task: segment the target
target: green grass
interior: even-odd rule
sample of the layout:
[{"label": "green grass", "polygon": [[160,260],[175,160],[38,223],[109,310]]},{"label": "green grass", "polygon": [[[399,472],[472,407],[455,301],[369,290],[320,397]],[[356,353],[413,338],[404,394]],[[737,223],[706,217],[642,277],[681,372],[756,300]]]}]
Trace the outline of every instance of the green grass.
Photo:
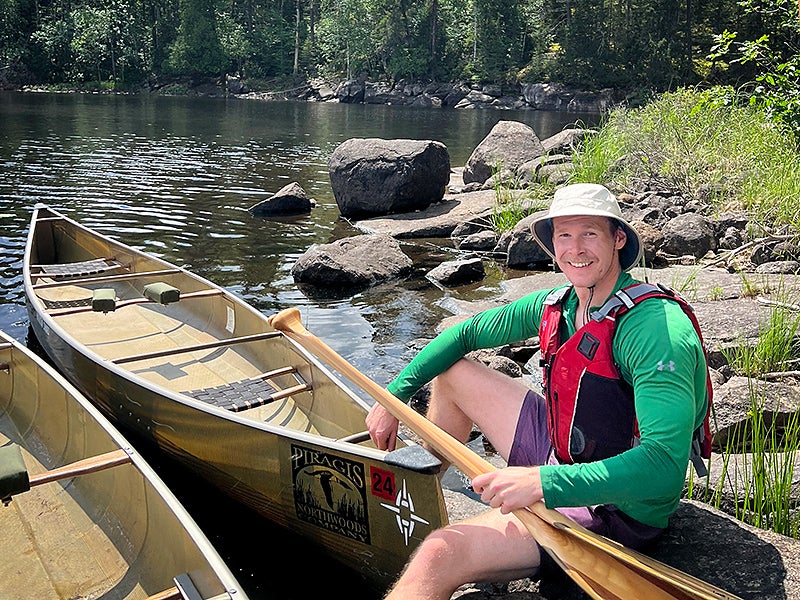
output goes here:
[{"label": "green grass", "polygon": [[[800,327],[800,313],[780,305],[772,305],[767,322],[760,327],[758,338],[753,345],[741,340],[736,348],[724,352],[725,357],[733,370],[738,373],[750,377],[756,377],[769,373],[790,370],[796,367],[796,360],[800,355],[800,345],[798,341],[798,331]],[[789,295],[785,290],[781,289],[776,292],[776,297],[785,298]]]},{"label": "green grass", "polygon": [[[494,230],[500,232],[512,230],[520,220],[533,213],[547,208],[553,193],[553,186],[542,184],[522,190],[523,186],[519,184],[519,180],[502,181],[497,177],[494,184],[495,199],[491,219],[491,223]],[[500,165],[493,167],[493,177],[502,170]]]},{"label": "green grass", "polygon": [[[708,503],[751,525],[795,538],[800,537],[800,518],[793,504],[792,487],[797,456],[800,446],[800,414],[788,409],[782,417],[778,399],[774,398],[768,403],[766,382],[757,378],[765,374],[793,369],[800,354],[797,337],[800,326],[800,313],[791,309],[788,302],[779,301],[771,307],[768,320],[760,329],[758,339],[753,344],[741,340],[737,347],[723,353],[736,374],[748,377],[748,392],[750,404],[746,419],[723,436],[722,443],[721,464],[715,481],[707,478],[704,486],[699,486],[692,475],[688,483],[688,496]],[[781,299],[788,300],[790,293],[780,285],[774,294]]]},{"label": "green grass", "polygon": [[749,379],[749,392],[751,404],[747,420],[738,425],[727,438],[726,446],[722,454],[722,464],[715,481],[698,491],[690,480],[689,497],[698,499],[732,514],[739,520],[750,525],[795,538],[799,537],[800,518],[796,512],[792,498],[792,486],[797,453],[800,448],[800,419],[796,413],[782,421],[776,418],[777,407],[766,407],[765,391],[759,388],[759,380]]},{"label": "green grass", "polygon": [[687,89],[665,94],[643,107],[633,110],[621,108],[610,113],[597,134],[589,137],[574,156],[573,182],[602,182],[621,189],[630,189],[640,181],[678,191],[687,198],[694,198],[712,205],[717,212],[733,209],[748,210],[752,218],[765,225],[800,224],[800,157],[796,140],[789,129],[768,117],[764,112],[739,103],[732,89],[719,87],[703,91]]}]

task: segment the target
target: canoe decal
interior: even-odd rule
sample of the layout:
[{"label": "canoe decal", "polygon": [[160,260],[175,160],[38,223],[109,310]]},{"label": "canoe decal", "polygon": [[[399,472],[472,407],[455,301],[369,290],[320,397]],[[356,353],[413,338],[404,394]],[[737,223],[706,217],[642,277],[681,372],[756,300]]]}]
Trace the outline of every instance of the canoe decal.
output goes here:
[{"label": "canoe decal", "polygon": [[421,523],[429,526],[429,522],[416,514],[415,513],[413,500],[410,493],[407,489],[405,479],[404,479],[400,490],[393,504],[382,503],[381,505],[395,514],[397,525],[404,537],[405,543],[407,546],[414,531],[416,523]]},{"label": "canoe decal", "polygon": [[370,540],[369,524],[366,514],[366,486],[365,469],[363,464],[335,454],[292,444],[292,470],[295,506],[297,516],[302,520],[345,537],[369,544]]}]

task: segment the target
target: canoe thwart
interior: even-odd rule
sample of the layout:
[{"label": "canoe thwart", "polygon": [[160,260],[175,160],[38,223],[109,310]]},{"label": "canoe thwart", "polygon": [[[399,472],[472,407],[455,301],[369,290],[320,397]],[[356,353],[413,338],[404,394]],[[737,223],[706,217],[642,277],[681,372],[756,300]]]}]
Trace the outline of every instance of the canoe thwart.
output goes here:
[{"label": "canoe thwart", "polygon": [[67,263],[60,263],[33,265],[41,271],[37,274],[50,277],[57,280],[62,279],[80,277],[86,277],[122,268],[122,264],[112,259],[101,258],[84,261]]},{"label": "canoe thwart", "polygon": [[22,455],[21,449],[19,445],[13,443],[0,447],[0,499],[5,505],[9,502],[12,496],[28,491],[30,488],[30,483],[28,473]]},{"label": "canoe thwart", "polygon": [[[37,298],[43,301],[48,310],[48,314],[53,317],[58,317],[92,311],[91,302],[91,298],[82,301],[82,305],[74,304],[75,301],[69,301],[73,304],[67,304],[49,301],[46,300],[37,295]],[[181,299],[185,300],[191,298],[200,298],[218,295],[222,295],[223,291],[216,289],[206,289],[188,293],[181,295]],[[116,305],[116,309],[134,305],[145,304],[153,302],[150,298],[141,297],[139,298],[132,298],[125,300],[120,300]],[[64,308],[64,310],[55,310],[58,308]]]},{"label": "canoe thwart", "polygon": [[152,301],[161,304],[168,304],[176,302],[180,300],[180,291],[179,289],[164,282],[154,282],[144,286],[143,291],[143,296]]},{"label": "canoe thwart", "polygon": [[352,443],[356,444],[364,442],[370,439],[370,435],[368,429],[363,431],[357,432],[341,438],[336,439],[336,441],[341,442]]},{"label": "canoe thwart", "polygon": [[175,577],[174,581],[181,594],[180,597],[186,600],[203,600],[203,596],[199,592],[188,574],[184,573]]},{"label": "canoe thwart", "polygon": [[176,274],[182,272],[177,268],[143,271],[117,274],[105,275],[75,279],[67,281],[61,281],[38,283],[32,286],[34,290],[62,287],[68,285],[80,285],[107,282],[123,281],[140,278],[160,276]]},{"label": "canoe thwart", "polygon": [[90,457],[35,475],[30,476],[23,460],[20,446],[12,443],[0,448],[0,500],[7,504],[11,496],[27,492],[31,487],[75,476],[92,473],[122,464],[131,463],[131,457],[125,450],[121,449]]},{"label": "canoe thwart", "polygon": [[112,288],[99,288],[93,290],[92,297],[92,310],[96,312],[101,312],[105,313],[113,311],[116,309],[116,291]]},{"label": "canoe thwart", "polygon": [[[185,573],[177,576],[173,579],[175,586],[147,597],[143,600],[204,600],[204,597],[199,592],[188,574]],[[215,598],[219,600],[230,599],[230,594],[226,593]]]},{"label": "canoe thwart", "polygon": [[182,600],[182,596],[180,591],[176,585],[170,588],[147,597],[143,600]]},{"label": "canoe thwart", "polygon": [[59,480],[96,472],[120,465],[131,463],[132,459],[127,451],[123,449],[119,449],[102,454],[85,458],[31,477],[30,482],[31,487]]},{"label": "canoe thwart", "polygon": [[257,341],[273,338],[280,337],[280,332],[267,332],[262,333],[223,339],[214,341],[169,349],[161,351],[156,351],[123,357],[116,358],[111,361],[115,364],[122,364],[186,353]]}]

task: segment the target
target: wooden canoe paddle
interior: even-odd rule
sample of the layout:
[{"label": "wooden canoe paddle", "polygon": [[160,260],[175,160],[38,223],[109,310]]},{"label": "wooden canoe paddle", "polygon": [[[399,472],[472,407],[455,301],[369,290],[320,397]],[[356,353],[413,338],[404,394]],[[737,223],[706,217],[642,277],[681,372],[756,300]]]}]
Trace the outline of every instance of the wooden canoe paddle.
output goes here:
[{"label": "wooden canoe paddle", "polygon": [[[588,595],[597,600],[679,599],[684,600],[741,600],[739,597],[588,530],[554,510],[546,508],[542,501],[527,508],[513,511],[535,539]],[[269,317],[269,323],[305,349],[323,360],[364,390],[444,457],[471,478],[495,470],[494,466],[363,374],[321,340],[303,327],[298,308],[290,308]]]}]

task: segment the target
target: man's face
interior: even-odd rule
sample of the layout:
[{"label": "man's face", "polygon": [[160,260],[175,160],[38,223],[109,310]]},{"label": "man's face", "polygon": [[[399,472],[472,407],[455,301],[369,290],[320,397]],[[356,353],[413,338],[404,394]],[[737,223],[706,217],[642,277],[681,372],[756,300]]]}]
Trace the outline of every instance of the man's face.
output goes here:
[{"label": "man's face", "polygon": [[596,216],[570,216],[553,218],[553,243],[557,264],[574,286],[583,287],[601,286],[609,281],[612,288],[621,270],[617,251],[625,245],[626,237],[624,230],[613,225],[609,218]]}]

